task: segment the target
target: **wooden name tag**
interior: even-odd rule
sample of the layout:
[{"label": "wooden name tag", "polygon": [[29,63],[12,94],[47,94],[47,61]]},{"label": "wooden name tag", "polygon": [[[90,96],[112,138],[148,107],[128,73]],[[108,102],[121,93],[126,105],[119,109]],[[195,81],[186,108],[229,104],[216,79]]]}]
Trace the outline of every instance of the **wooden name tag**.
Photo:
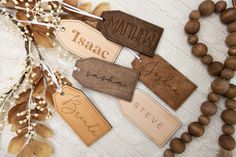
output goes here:
[{"label": "wooden name tag", "polygon": [[136,90],[133,98],[132,102],[122,101],[124,100],[119,100],[119,102],[123,111],[124,115],[132,122],[136,125],[143,131],[160,147],[162,147],[179,128],[182,125],[181,122],[167,111],[163,109],[159,103],[155,101],[150,97],[143,92],[139,90]]},{"label": "wooden name tag", "polygon": [[139,60],[135,59],[132,63],[132,65],[134,69],[139,71],[140,75],[139,80],[144,83],[147,87],[155,93],[169,105],[172,109],[177,110],[181,105],[192,93],[197,87],[194,83],[191,82],[191,81],[178,71],[165,60],[159,56],[157,55],[156,55],[152,58],[141,55],[141,63]]},{"label": "wooden name tag", "polygon": [[53,99],[55,106],[56,109],[61,116],[78,135],[83,141],[87,146],[89,146],[95,142],[104,135],[111,130],[111,126],[95,107],[84,94],[83,92],[79,90],[69,86],[64,86],[63,89],[63,94],[57,93],[53,94]]},{"label": "wooden name tag", "polygon": [[80,83],[87,88],[91,89],[108,94],[130,101],[132,100],[133,94],[138,80],[139,72],[135,70],[124,67],[114,64],[101,60],[94,58],[87,58],[89,59],[77,60],[75,66],[79,68],[79,70],[75,70],[73,73],[73,77]]},{"label": "wooden name tag", "polygon": [[120,11],[107,11],[102,13],[103,21],[99,21],[97,27],[99,31],[101,31],[104,36],[108,39],[112,41],[140,52],[146,55],[153,57],[155,53],[156,48],[158,44],[164,29],[133,16],[130,15]]},{"label": "wooden name tag", "polygon": [[55,32],[55,34],[57,38],[63,46],[66,49],[72,53],[79,56],[83,58],[95,57],[104,60],[112,62],[114,62],[119,53],[121,49],[121,46],[106,39],[99,31],[80,21],[76,20],[62,20],[60,25],[60,29]]}]

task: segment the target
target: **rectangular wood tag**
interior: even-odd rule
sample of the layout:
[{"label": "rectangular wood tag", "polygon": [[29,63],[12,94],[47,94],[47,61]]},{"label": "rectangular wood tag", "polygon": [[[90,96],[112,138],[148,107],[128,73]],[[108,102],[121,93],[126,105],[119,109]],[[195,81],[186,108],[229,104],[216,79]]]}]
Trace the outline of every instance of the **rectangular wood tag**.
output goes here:
[{"label": "rectangular wood tag", "polygon": [[134,69],[139,71],[140,75],[139,80],[142,82],[151,90],[167,103],[172,109],[177,110],[181,105],[193,92],[197,87],[194,83],[193,83],[176,69],[160,56],[156,55],[152,58],[142,55],[140,57],[141,59],[141,63],[139,60],[135,59],[132,63],[132,65]]},{"label": "rectangular wood tag", "polygon": [[82,91],[79,90],[69,86],[64,86],[63,89],[63,94],[57,93],[54,94],[53,97],[54,104],[56,109],[61,116],[69,125],[75,132],[83,141],[87,146],[89,146],[95,142],[104,135],[111,130],[111,126],[96,108],[85,95]]},{"label": "rectangular wood tag", "polygon": [[122,110],[125,116],[145,133],[160,147],[162,147],[171,137],[179,128],[182,124],[181,122],[167,111],[163,109],[159,103],[153,100],[153,99],[143,92],[139,90],[136,90],[133,98],[132,102],[128,102],[123,100],[118,100]]},{"label": "rectangular wood tag", "polygon": [[99,21],[97,27],[99,31],[101,31],[104,36],[108,39],[112,41],[132,49],[149,56],[153,57],[155,53],[156,48],[162,35],[164,29],[160,27],[147,22],[131,15],[125,13],[121,11],[107,11],[102,13],[101,17],[105,19],[103,21]]},{"label": "rectangular wood tag", "polygon": [[112,62],[114,62],[118,55],[121,49],[121,46],[106,39],[99,31],[84,23],[78,20],[62,20],[60,25],[60,29],[54,32],[57,38],[66,50],[70,51],[70,52],[83,58],[95,57],[104,60]]},{"label": "rectangular wood tag", "polygon": [[111,63],[101,60],[94,58],[87,58],[89,59],[77,60],[75,66],[79,68],[79,70],[77,70],[73,71],[73,77],[80,83],[85,87],[94,90],[124,99],[128,101],[131,101],[133,96],[134,91],[138,80],[139,72],[135,70],[124,67]]}]

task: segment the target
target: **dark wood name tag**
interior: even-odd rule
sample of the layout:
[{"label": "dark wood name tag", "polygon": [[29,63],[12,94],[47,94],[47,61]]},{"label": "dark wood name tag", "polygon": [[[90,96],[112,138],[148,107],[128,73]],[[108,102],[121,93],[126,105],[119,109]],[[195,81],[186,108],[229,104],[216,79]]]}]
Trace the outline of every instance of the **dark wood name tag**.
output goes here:
[{"label": "dark wood name tag", "polygon": [[73,73],[73,77],[80,83],[85,87],[94,90],[124,99],[131,102],[133,95],[138,80],[139,74],[139,72],[135,70],[124,67],[104,61],[99,59],[93,58],[88,58],[81,60],[77,60],[75,66],[79,68],[79,69],[74,71]]},{"label": "dark wood name tag", "polygon": [[158,44],[164,29],[160,27],[147,22],[138,18],[125,13],[120,11],[107,11],[102,13],[103,21],[99,21],[97,27],[100,32],[108,39],[112,41],[140,52],[146,55],[153,57],[155,53],[156,48]]},{"label": "dark wood name tag", "polygon": [[172,66],[165,60],[159,56],[157,55],[156,55],[152,58],[142,55],[141,56],[141,63],[139,60],[135,59],[132,63],[132,65],[134,69],[139,71],[140,75],[139,80],[142,82],[150,89],[168,104],[172,109],[177,110],[181,105],[192,93],[197,87],[197,86]]}]

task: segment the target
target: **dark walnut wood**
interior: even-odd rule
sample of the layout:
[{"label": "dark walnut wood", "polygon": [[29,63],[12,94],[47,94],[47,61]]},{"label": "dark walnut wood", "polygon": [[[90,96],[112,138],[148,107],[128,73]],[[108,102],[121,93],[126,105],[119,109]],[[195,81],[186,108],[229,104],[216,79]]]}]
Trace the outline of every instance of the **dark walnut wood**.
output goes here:
[{"label": "dark walnut wood", "polygon": [[165,60],[159,56],[157,55],[156,55],[152,58],[142,55],[140,55],[141,59],[141,63],[139,60],[135,59],[132,63],[132,65],[134,69],[139,71],[140,75],[139,80],[142,82],[150,89],[168,104],[172,109],[177,110],[181,105],[192,93],[196,88],[197,86],[194,84],[187,78],[172,66]]},{"label": "dark walnut wood", "polygon": [[102,13],[102,18],[104,18],[104,20],[103,21],[99,21],[97,25],[97,29],[108,39],[112,41],[132,49],[137,51],[143,54],[153,57],[155,53],[156,48],[162,35],[164,29],[158,26],[152,24],[133,16],[120,11],[107,11]]},{"label": "dark walnut wood", "polygon": [[81,60],[77,60],[75,66],[79,68],[79,70],[77,70],[73,71],[73,77],[80,83],[85,87],[94,90],[124,99],[131,102],[133,95],[138,80],[139,74],[139,72],[135,70],[124,67],[98,59],[94,58],[89,58]]}]

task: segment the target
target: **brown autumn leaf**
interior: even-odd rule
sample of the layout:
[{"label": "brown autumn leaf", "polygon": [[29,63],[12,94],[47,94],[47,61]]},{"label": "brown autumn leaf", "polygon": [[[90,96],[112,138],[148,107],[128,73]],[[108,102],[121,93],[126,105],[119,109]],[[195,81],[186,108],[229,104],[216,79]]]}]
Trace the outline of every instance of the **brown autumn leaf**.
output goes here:
[{"label": "brown autumn leaf", "polygon": [[15,5],[13,1],[12,0],[8,0],[5,5],[7,7],[5,8],[14,9]]},{"label": "brown autumn leaf", "polygon": [[43,121],[46,120],[47,115],[48,117],[49,112],[47,108],[43,108],[45,109],[43,111],[37,110],[31,110],[31,114],[36,114],[37,112],[38,116],[32,116],[32,118],[39,121]]},{"label": "brown autumn leaf", "polygon": [[44,138],[50,138],[52,135],[52,133],[50,129],[46,126],[41,124],[37,124],[36,128],[35,129],[37,134]]},{"label": "brown autumn leaf", "polygon": [[63,0],[64,2],[75,7],[78,5],[78,0]]},{"label": "brown autumn leaf", "polygon": [[53,85],[49,85],[46,90],[45,93],[45,95],[46,101],[52,105],[54,105],[52,96],[56,91],[54,86]]},{"label": "brown autumn leaf", "polygon": [[18,129],[22,129],[28,126],[28,124],[27,123],[21,124],[17,124],[19,123],[15,124],[12,124],[11,131],[17,131]]},{"label": "brown autumn leaf", "polygon": [[53,29],[49,29],[45,26],[38,25],[32,24],[30,28],[31,32],[35,31],[39,31],[46,34],[47,32],[52,33],[53,31]]},{"label": "brown autumn leaf", "polygon": [[41,79],[42,75],[42,71],[40,66],[36,66],[38,67],[34,67],[29,77],[30,83],[35,84]]},{"label": "brown autumn leaf", "polygon": [[80,9],[84,11],[89,12],[91,11],[91,3],[90,2],[86,2],[81,4],[77,7]]},{"label": "brown autumn leaf", "polygon": [[37,83],[35,87],[33,92],[33,96],[36,97],[41,95],[45,88],[44,84],[44,80],[42,77]]},{"label": "brown autumn leaf", "polygon": [[8,153],[11,154],[17,154],[21,149],[25,143],[26,141],[26,137],[23,135],[19,135],[21,136],[17,136],[13,138],[10,142],[8,146]]},{"label": "brown autumn leaf", "polygon": [[23,119],[25,118],[25,114],[24,116],[17,116],[17,113],[24,111],[27,105],[27,103],[21,103],[23,104],[19,104],[11,108],[8,113],[8,120],[9,124],[14,124],[18,123],[18,121]]},{"label": "brown autumn leaf", "polygon": [[29,144],[30,147],[32,152],[34,152],[32,153],[38,157],[50,157],[52,154],[52,147],[48,144],[34,140],[31,140]]},{"label": "brown autumn leaf", "polygon": [[30,95],[31,89],[27,89],[26,91],[19,94],[19,98],[15,99],[15,101],[16,105],[21,104],[27,101],[28,100]]},{"label": "brown autumn leaf", "polygon": [[18,157],[32,157],[33,155],[33,151],[32,153],[31,149],[29,145],[26,145],[20,152],[17,156]]},{"label": "brown autumn leaf", "polygon": [[37,44],[42,46],[46,48],[52,48],[53,46],[53,40],[45,34],[39,31],[35,31],[37,30],[33,31],[33,37],[35,41]]},{"label": "brown autumn leaf", "polygon": [[96,7],[93,11],[92,14],[96,15],[97,16],[101,16],[102,12],[107,11],[108,11],[110,6],[109,3],[104,2],[102,3],[101,3],[98,5]]},{"label": "brown autumn leaf", "polygon": [[26,13],[23,11],[17,11],[16,16],[17,19],[20,20],[28,20],[27,16],[26,18]]}]

